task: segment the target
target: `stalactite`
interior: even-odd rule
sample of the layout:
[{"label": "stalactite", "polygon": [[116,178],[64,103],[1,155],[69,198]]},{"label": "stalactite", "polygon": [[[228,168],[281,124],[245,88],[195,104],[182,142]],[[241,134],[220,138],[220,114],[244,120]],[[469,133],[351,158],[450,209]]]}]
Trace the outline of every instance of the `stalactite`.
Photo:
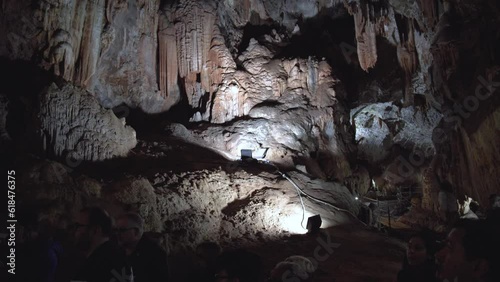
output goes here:
[{"label": "stalactite", "polygon": [[232,76],[236,69],[236,65],[228,48],[226,47],[224,38],[220,32],[218,27],[214,24],[213,31],[213,35],[207,61],[201,73],[201,83],[205,93],[209,93],[207,98],[206,111],[201,113],[203,120],[214,122],[222,122],[226,121],[225,116],[219,115],[224,109],[228,109],[226,97],[233,97],[229,92],[226,96],[225,91],[220,91],[220,85],[224,83],[223,78],[228,76]]},{"label": "stalactite", "polygon": [[386,25],[390,23],[390,20],[388,16],[382,16],[377,19],[377,21],[375,25],[376,35],[381,35],[379,36],[387,37],[386,30],[385,31]]},{"label": "stalactite", "polygon": [[55,74],[84,87],[89,85],[93,74],[95,73],[100,52],[101,42],[101,35],[106,12],[105,0],[96,0],[94,1],[65,1],[56,5],[44,2],[39,6],[43,15],[43,28],[46,33],[49,40],[49,44],[44,53],[46,61],[48,62],[47,68],[53,67]]},{"label": "stalactite", "polygon": [[418,61],[417,60],[415,44],[414,33],[413,19],[408,19],[408,27],[407,38],[401,41],[398,47],[397,51],[398,59],[400,65],[406,73],[412,74],[416,69]]},{"label": "stalactite", "polygon": [[[208,53],[207,63],[204,68],[202,72],[202,83],[204,90],[211,93],[216,90],[211,88],[214,83],[219,84],[222,80],[222,74],[223,70],[222,67],[227,67],[221,60],[228,55],[223,52],[227,49],[224,44],[224,39],[220,33],[218,27],[214,26],[213,38],[212,40],[210,49]],[[234,60],[233,62],[231,58],[231,63],[234,64]]]},{"label": "stalactite", "polygon": [[428,168],[424,169],[422,175],[422,196],[421,207],[425,210],[433,212],[437,214],[439,211],[438,195],[439,191],[439,180],[437,172],[438,167],[442,164],[441,155],[438,155],[433,158]]},{"label": "stalactite", "polygon": [[[179,76],[185,79],[185,87],[187,96],[190,97],[190,104],[197,108],[201,92],[210,92],[210,79],[207,72],[209,57],[216,17],[214,12],[211,7],[200,2],[187,1],[184,6],[175,12],[175,17],[178,21],[175,25],[175,33],[177,45],[177,49]],[[200,74],[200,80],[196,79],[196,74]],[[203,91],[196,90],[201,87]],[[199,82],[202,86],[198,86]]]},{"label": "stalactite", "polygon": [[437,21],[436,8],[437,10],[436,4],[436,0],[419,0],[417,3],[419,4],[420,8],[428,26],[428,27],[433,28]]},{"label": "stalactite", "polygon": [[47,48],[45,56],[49,59],[49,63],[54,67],[54,74],[62,77],[66,80],[70,81],[73,76],[74,65],[75,55],[73,52],[73,47],[70,42],[71,42],[71,35],[66,30],[58,29],[52,35],[49,41],[49,47]]},{"label": "stalactite", "polygon": [[451,101],[455,100],[447,84],[451,76],[456,70],[458,66],[459,52],[459,44],[458,40],[460,36],[458,28],[455,26],[458,24],[455,18],[455,11],[452,7],[449,2],[445,2],[444,12],[439,19],[439,21],[436,26],[436,32],[432,41],[430,50],[434,59],[435,71],[433,79],[439,83],[441,92],[445,97]]},{"label": "stalactite", "polygon": [[200,73],[203,65],[207,59],[213,33],[213,27],[215,23],[215,16],[212,11],[207,11],[193,3],[188,11],[182,10],[176,12],[176,18],[180,20],[175,25],[177,45],[179,49],[178,52],[179,72],[181,77],[185,77],[190,72]]},{"label": "stalactite", "polygon": [[210,63],[213,67],[213,63],[211,63],[210,52],[212,45],[212,38],[214,37],[215,17],[216,16],[211,13],[204,11],[204,17],[208,24],[203,25],[202,50],[202,57],[201,76],[201,87],[204,92],[211,92],[211,84],[213,80],[211,77],[211,73],[209,72],[210,68]]},{"label": "stalactite", "polygon": [[81,45],[79,51],[77,66],[78,67],[75,73],[76,77],[75,78],[77,84],[85,87],[91,84],[90,80],[96,69],[99,56],[102,29],[104,25],[105,11],[105,0],[87,1],[85,22],[82,30]]},{"label": "stalactite", "polygon": [[411,88],[411,82],[413,74],[416,70],[418,64],[418,60],[416,51],[414,33],[414,19],[407,19],[408,23],[407,27],[407,32],[403,32],[403,35],[400,42],[397,47],[397,56],[399,64],[404,71],[405,75],[405,81],[404,90],[405,94],[404,105],[410,105],[413,101],[412,97]]},{"label": "stalactite", "polygon": [[[357,47],[358,58],[360,63],[361,68],[366,71],[370,68],[374,67],[377,59],[376,40],[375,36],[376,34],[375,30],[375,26],[364,14],[362,9],[358,9],[354,16]],[[366,8],[368,8],[368,4],[366,4]]]},{"label": "stalactite", "polygon": [[460,36],[459,29],[455,26],[459,24],[455,18],[453,10],[449,10],[452,8],[448,8],[445,12],[440,19],[438,24],[436,28],[436,33],[433,42],[433,46],[438,49],[441,54],[442,62],[448,67],[455,68],[458,58],[458,43]]},{"label": "stalactite", "polygon": [[216,19],[214,14],[205,11],[203,14],[203,19],[201,23],[202,25],[201,48],[200,47],[201,59],[201,63],[202,65],[206,63],[208,59],[208,54],[211,47],[211,44],[213,35],[213,31]]},{"label": "stalactite", "polygon": [[176,88],[178,75],[178,68],[177,43],[175,33],[175,28],[170,24],[166,18],[162,18],[160,22],[159,43],[159,80],[160,78],[159,86],[160,90],[165,97],[170,95],[168,94]]},{"label": "stalactite", "polygon": [[387,13],[387,9],[378,1],[363,1],[357,2],[344,0],[344,5],[350,14],[354,16],[358,58],[362,69],[366,71],[370,68],[372,68],[376,65],[377,58],[376,35],[381,33],[380,29],[381,21],[383,21]]}]

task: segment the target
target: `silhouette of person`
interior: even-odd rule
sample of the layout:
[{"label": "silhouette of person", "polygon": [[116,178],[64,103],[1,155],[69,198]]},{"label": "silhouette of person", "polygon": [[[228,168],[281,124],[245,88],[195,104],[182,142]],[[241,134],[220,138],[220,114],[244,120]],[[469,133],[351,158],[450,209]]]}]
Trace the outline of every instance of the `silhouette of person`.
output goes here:
[{"label": "silhouette of person", "polygon": [[433,237],[430,231],[422,231],[422,232],[415,234],[410,237],[406,251],[406,256],[402,268],[399,272],[397,278],[397,282],[420,282],[422,281],[431,282],[438,281],[435,277],[436,270],[436,266],[434,262],[434,256],[435,250]]},{"label": "silhouette of person", "polygon": [[446,244],[440,251],[436,253],[436,261],[438,265],[437,277],[444,280],[462,282],[487,282],[500,281],[498,261],[499,245],[500,234],[487,222],[483,220],[462,219],[456,223],[448,235],[446,240]]},{"label": "silhouette of person", "polygon": [[81,252],[85,255],[86,259],[82,266],[72,280],[76,281],[99,282],[110,282],[123,280],[125,260],[124,254],[117,245],[110,241],[110,236],[112,232],[112,219],[104,209],[97,207],[83,208],[77,215],[75,219],[74,234],[75,243]]},{"label": "silhouette of person", "polygon": [[218,259],[217,266],[217,271],[215,277],[215,282],[257,282],[261,281],[262,275],[262,262],[259,256],[245,250],[240,249],[221,254]]},{"label": "silhouette of person", "polygon": [[119,216],[116,221],[116,229],[118,242],[125,252],[126,256],[127,266],[132,268],[134,276],[134,282],[165,282],[169,280],[166,252],[159,246],[144,235],[144,222],[140,215],[133,213],[126,213]]}]

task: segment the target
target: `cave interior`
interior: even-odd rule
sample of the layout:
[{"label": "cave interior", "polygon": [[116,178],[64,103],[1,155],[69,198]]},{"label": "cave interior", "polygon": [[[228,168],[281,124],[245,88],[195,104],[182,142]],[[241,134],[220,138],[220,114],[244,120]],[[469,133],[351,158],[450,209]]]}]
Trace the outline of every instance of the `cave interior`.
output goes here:
[{"label": "cave interior", "polygon": [[[168,254],[171,281],[187,281],[197,263],[193,255],[201,243],[214,242],[224,250],[245,248],[261,255],[267,273],[277,263],[294,254],[316,259],[315,281],[394,281],[405,255],[405,242],[411,233],[424,228],[442,235],[450,228],[438,200],[442,183],[450,183],[460,217],[486,217],[492,195],[500,195],[500,59],[500,6],[497,0],[414,0],[408,1],[386,0],[92,0],[2,0],[0,9],[0,71],[0,150],[3,172],[15,171],[17,239],[21,245],[42,223],[62,232],[69,229],[75,213],[88,206],[102,206],[113,218],[124,212],[137,212],[144,220],[144,231],[158,242]],[[307,232],[307,219],[320,214],[322,224],[319,233]],[[320,249],[321,259],[317,256],[325,237],[336,245],[335,250]]]}]

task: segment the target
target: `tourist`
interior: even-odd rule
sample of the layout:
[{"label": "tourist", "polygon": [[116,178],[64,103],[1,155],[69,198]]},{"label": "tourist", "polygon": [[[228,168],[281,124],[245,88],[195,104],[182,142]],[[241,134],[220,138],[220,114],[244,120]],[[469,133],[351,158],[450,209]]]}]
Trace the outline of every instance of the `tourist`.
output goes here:
[{"label": "tourist", "polygon": [[158,245],[144,235],[144,222],[140,215],[133,213],[125,213],[117,218],[116,223],[116,230],[118,242],[125,252],[126,256],[127,266],[130,267],[134,277],[134,282],[165,282],[169,280],[167,260],[166,252]]},{"label": "tourist", "polygon": [[123,252],[110,239],[112,231],[112,219],[105,210],[97,207],[82,209],[75,218],[74,235],[76,245],[86,258],[84,264],[73,278],[74,281],[101,282],[109,282],[114,279],[118,281],[123,278],[124,258]]},{"label": "tourist", "polygon": [[499,242],[500,234],[487,222],[483,220],[476,220],[464,219],[457,222],[449,233],[446,240],[446,245],[436,254],[437,270],[436,276],[444,281],[457,282],[498,282],[500,278],[498,274],[499,268],[498,264]]},{"label": "tourist", "polygon": [[438,280],[435,278],[436,270],[436,266],[434,262],[435,244],[435,239],[433,235],[430,231],[422,231],[410,237],[406,251],[406,255],[404,260],[402,269],[398,272],[397,279],[398,282],[433,282]]}]

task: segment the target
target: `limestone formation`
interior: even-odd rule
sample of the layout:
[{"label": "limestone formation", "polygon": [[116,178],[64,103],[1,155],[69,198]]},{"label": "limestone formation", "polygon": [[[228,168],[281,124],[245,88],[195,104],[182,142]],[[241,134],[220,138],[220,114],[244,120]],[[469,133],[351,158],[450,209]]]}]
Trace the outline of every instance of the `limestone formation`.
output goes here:
[{"label": "limestone formation", "polygon": [[361,106],[351,111],[351,118],[356,124],[356,140],[358,144],[359,153],[359,157],[374,163],[384,160],[389,155],[391,147],[396,144],[410,151],[419,153],[422,157],[427,158],[433,155],[436,151],[432,142],[431,135],[432,131],[437,125],[442,116],[436,111],[432,109],[427,112],[417,111],[414,107],[409,107],[401,109],[391,103],[381,103]]},{"label": "limestone formation", "polygon": [[345,6],[354,18],[355,28],[355,35],[357,46],[357,53],[360,65],[363,70],[368,71],[369,69],[374,67],[377,61],[377,48],[376,35],[379,34],[385,33],[385,19],[389,10],[383,4],[378,1],[344,1]]},{"label": "limestone formation", "polygon": [[457,194],[462,198],[466,195],[482,203],[488,203],[488,198],[490,194],[498,193],[497,176],[500,172],[499,163],[500,163],[498,146],[500,139],[498,132],[500,116],[500,112],[498,109],[488,116],[474,133],[468,133],[463,127],[453,134],[454,140],[452,144],[442,144],[445,145],[451,145],[452,162],[451,171],[451,178],[457,189]]},{"label": "limestone formation", "polygon": [[238,71],[224,75],[220,86],[214,96],[211,115],[211,123],[222,123],[230,121],[234,118],[249,115],[251,111],[262,111],[256,109],[268,103],[285,104],[285,107],[310,106],[324,108],[334,105],[336,100],[336,91],[334,87],[338,81],[331,78],[331,69],[325,61],[318,61],[312,58],[305,60],[301,59],[285,60],[272,60],[270,51],[256,41],[252,39],[247,50],[238,58],[243,64],[245,71]]},{"label": "limestone formation", "polygon": [[49,39],[48,54],[47,59],[50,65],[55,66],[54,70],[55,74],[63,77],[67,80],[73,81],[78,85],[86,87],[91,85],[92,75],[96,72],[100,50],[100,40],[102,31],[102,27],[105,23],[105,0],[99,0],[97,1],[40,1],[38,8],[34,13],[40,15],[40,19],[44,32]]},{"label": "limestone formation", "polygon": [[[250,149],[255,150],[269,148],[266,159],[293,166],[293,157],[317,154],[318,161],[327,177],[341,179],[350,173],[350,165],[346,157],[355,150],[347,112],[337,103],[338,96],[343,96],[344,91],[338,80],[332,78],[331,69],[327,62],[313,59],[271,60],[271,52],[252,38],[247,49],[239,58],[246,70],[228,72],[222,75],[222,83],[219,87],[211,104],[207,111],[211,110],[210,115],[206,113],[196,113],[195,116],[212,121],[210,122],[227,125],[213,126],[202,132],[195,132],[197,137],[196,143],[217,149],[235,158],[239,158],[241,149]],[[240,117],[247,117],[251,119],[237,121],[232,121]]]},{"label": "limestone formation", "polygon": [[96,29],[101,28],[102,45],[99,53],[98,66],[92,77],[92,84],[85,88],[93,93],[105,107],[114,107],[124,103],[133,108],[138,107],[149,113],[158,113],[168,109],[180,101],[180,96],[173,86],[170,96],[162,95],[158,84],[157,71],[158,56],[157,51],[159,38],[157,34],[159,30],[159,0],[145,1],[126,1],[116,0],[107,2],[105,26],[95,26]]},{"label": "limestone formation", "polygon": [[53,83],[41,97],[39,103],[40,110],[38,114],[39,126],[39,132],[46,152],[59,156],[73,158],[80,160],[102,160],[126,155],[137,144],[135,130],[125,124],[125,119],[119,120],[111,110],[102,108],[94,97],[84,90],[70,85],[65,85],[60,88]]},{"label": "limestone formation", "polygon": [[172,23],[170,23],[166,17],[160,18],[159,35],[158,39],[159,41],[159,78],[160,76],[159,86],[160,90],[165,97],[173,95],[170,93],[179,91],[177,84],[178,72],[177,51],[177,47],[175,33],[175,29]]},{"label": "limestone formation", "polygon": [[371,179],[369,173],[369,171],[365,168],[360,166],[355,170],[354,170],[352,175],[345,179],[344,182],[345,186],[348,187],[353,195],[357,195],[359,197],[367,194],[368,190],[372,187]]}]

